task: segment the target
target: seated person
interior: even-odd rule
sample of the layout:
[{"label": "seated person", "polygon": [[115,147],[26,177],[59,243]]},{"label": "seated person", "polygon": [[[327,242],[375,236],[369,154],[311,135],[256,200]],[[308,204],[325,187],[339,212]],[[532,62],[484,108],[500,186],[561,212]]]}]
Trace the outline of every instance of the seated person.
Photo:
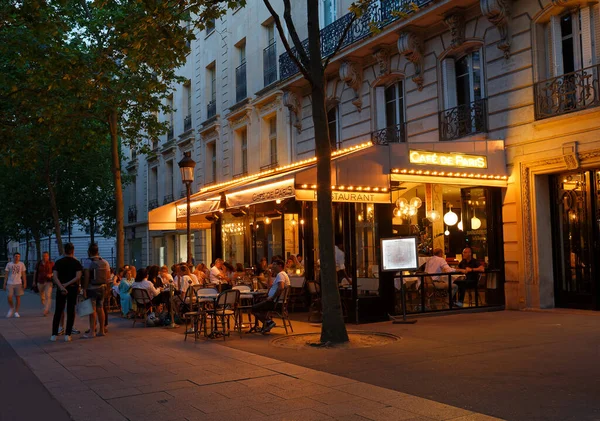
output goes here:
[{"label": "seated person", "polygon": [[[425,264],[424,272],[430,274],[436,274],[454,272],[456,271],[449,266],[443,255],[443,250],[437,247],[434,251],[434,255]],[[432,275],[431,278],[432,279],[434,288],[448,291],[448,278]],[[453,282],[452,287],[452,296],[454,297],[458,289],[457,285]]]},{"label": "seated person", "polygon": [[173,282],[173,278],[169,271],[168,267],[164,264],[160,269],[159,274],[159,278],[160,278],[163,285],[167,285],[172,282]]},{"label": "seated person", "polygon": [[245,280],[243,279],[247,276],[246,275],[244,268],[244,265],[241,263],[237,263],[235,267],[234,279],[237,280]]},{"label": "seated person", "polygon": [[485,270],[484,266],[478,261],[472,257],[472,250],[470,247],[466,247],[462,252],[463,260],[459,263],[457,271],[467,274],[464,280],[457,280],[453,282],[458,285],[459,292],[456,304],[459,308],[463,306],[464,298],[467,288],[476,286],[478,282],[480,273],[484,272]]},{"label": "seated person", "polygon": [[288,275],[295,275],[296,273],[296,265],[292,257],[291,257],[287,259],[285,266],[285,270]]},{"label": "seated person", "polygon": [[283,291],[285,287],[290,287],[290,280],[284,270],[284,264],[282,260],[278,260],[273,263],[272,268],[277,274],[275,279],[268,293],[266,300],[257,304],[252,307],[252,312],[258,320],[262,322],[263,325],[262,332],[267,333],[276,325],[274,321],[268,318],[267,320],[268,312],[274,310],[276,305],[276,300]]},{"label": "seated person", "polygon": [[148,274],[146,268],[140,268],[137,272],[135,280],[131,286],[131,289],[143,289],[147,291],[149,296],[155,306],[161,303],[161,299],[160,295],[162,290],[155,288],[153,284],[148,280]]},{"label": "seated person", "polygon": [[195,274],[199,282],[203,285],[208,282],[209,277],[209,273],[204,263],[199,263],[196,267],[193,273]]},{"label": "seated person", "polygon": [[217,258],[214,263],[210,270],[209,275],[209,280],[211,284],[219,285],[227,281],[223,271],[224,269],[224,262],[222,258]]}]

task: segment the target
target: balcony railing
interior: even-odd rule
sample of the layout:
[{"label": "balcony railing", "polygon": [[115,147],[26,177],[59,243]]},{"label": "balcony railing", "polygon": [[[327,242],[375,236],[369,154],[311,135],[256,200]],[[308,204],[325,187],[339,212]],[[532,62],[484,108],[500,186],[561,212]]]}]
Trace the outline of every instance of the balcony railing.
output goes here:
[{"label": "balcony railing", "polygon": [[215,116],[216,114],[216,99],[211,100],[213,101],[208,102],[207,107],[207,119],[209,119]]},{"label": "balcony railing", "polygon": [[276,48],[276,44],[272,43],[267,47],[263,50],[263,57],[264,79],[264,87],[269,86],[277,80],[277,65]]},{"label": "balcony railing", "polygon": [[192,119],[191,115],[187,115],[184,119],[184,131],[186,132],[192,129]]},{"label": "balcony railing", "polygon": [[137,222],[137,207],[135,206],[130,206],[128,210],[128,221],[129,223],[133,223]]},{"label": "balcony railing", "polygon": [[[368,7],[367,11],[358,19],[353,22],[351,27],[342,43],[341,48],[361,40],[373,33],[373,25],[380,29],[401,18],[404,13],[409,14],[433,1],[434,0],[382,0],[378,2],[372,2]],[[323,59],[333,54],[341,36],[344,30],[352,18],[352,13],[348,13],[321,30],[321,55]],[[281,79],[289,78],[298,72],[297,67],[289,56],[287,51],[279,56],[279,69]],[[308,56],[308,38],[301,43]],[[293,52],[296,57],[299,57],[294,47]]]},{"label": "balcony railing", "polygon": [[380,130],[372,132],[372,136],[371,136],[373,144],[380,145],[387,145],[391,143],[397,143],[406,142],[405,133],[405,124],[401,122],[401,124],[390,126]]},{"label": "balcony railing", "polygon": [[163,199],[163,205],[165,205],[174,201],[174,198],[172,194],[168,194],[170,195],[165,195]]},{"label": "balcony railing", "polygon": [[247,97],[247,87],[246,66],[245,62],[238,66],[235,71],[236,83],[236,102],[239,102],[243,100]]},{"label": "balcony railing", "polygon": [[187,194],[187,193],[186,189],[182,189],[180,192],[180,198],[185,198]]},{"label": "balcony railing", "polygon": [[172,140],[174,137],[174,130],[171,124],[171,128],[170,126],[167,133],[167,141]]},{"label": "balcony railing", "polygon": [[487,131],[487,99],[485,98],[473,102],[469,104],[460,105],[456,107],[442,111],[439,115],[440,125],[440,140],[447,141],[457,139],[466,136]]},{"label": "balcony railing", "polygon": [[600,87],[599,82],[600,64],[563,75],[554,78],[539,82],[535,84],[535,119],[542,119],[569,113],[589,108],[600,106]]},{"label": "balcony railing", "polygon": [[153,199],[148,202],[148,209],[149,211],[154,209],[158,207],[159,207],[159,203],[157,199]]}]

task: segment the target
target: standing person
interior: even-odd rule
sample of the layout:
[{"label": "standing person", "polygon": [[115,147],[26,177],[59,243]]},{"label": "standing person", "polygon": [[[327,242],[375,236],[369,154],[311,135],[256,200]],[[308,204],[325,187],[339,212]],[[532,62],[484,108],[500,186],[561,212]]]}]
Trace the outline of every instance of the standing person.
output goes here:
[{"label": "standing person", "polygon": [[343,245],[341,240],[337,240],[335,247],[335,260],[337,277],[338,283],[341,283],[344,278],[349,278],[346,273],[345,258],[345,254],[343,250]]},{"label": "standing person", "polygon": [[[8,263],[5,269],[4,284],[3,289],[7,290],[8,294],[7,295],[8,303],[10,308],[6,317],[9,318],[13,316],[16,318],[20,317],[19,312],[21,297],[24,293],[24,290],[26,286],[26,269],[24,264],[20,260],[20,253],[16,252],[13,256],[13,262]],[[15,297],[16,304],[13,306],[13,297]]]},{"label": "standing person", "polygon": [[34,285],[37,286],[42,306],[44,310],[42,315],[47,316],[50,310],[52,301],[52,291],[53,287],[52,278],[54,263],[50,260],[48,252],[43,252],[42,256],[42,260],[38,262],[34,271],[33,279]]},{"label": "standing person", "polygon": [[70,342],[75,316],[75,308],[79,286],[79,282],[81,277],[83,268],[80,262],[74,258],[74,247],[72,243],[67,243],[64,247],[64,256],[55,263],[53,270],[53,279],[58,288],[55,303],[55,311],[53,319],[51,341],[56,341],[59,326],[66,304],[67,310],[67,319],[65,335],[65,342]]},{"label": "standing person", "polygon": [[94,312],[89,316],[90,330],[83,338],[88,339],[98,336],[104,336],[106,333],[105,300],[110,292],[109,284],[113,284],[110,271],[110,266],[108,262],[100,257],[97,244],[91,243],[88,249],[88,254],[89,258],[84,262],[84,279],[83,286],[84,296],[91,299]]}]

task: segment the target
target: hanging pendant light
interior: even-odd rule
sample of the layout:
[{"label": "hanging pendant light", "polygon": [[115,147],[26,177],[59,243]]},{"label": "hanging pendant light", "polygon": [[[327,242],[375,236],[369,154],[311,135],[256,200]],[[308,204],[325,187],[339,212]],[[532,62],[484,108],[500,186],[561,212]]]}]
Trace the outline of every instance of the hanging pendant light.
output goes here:
[{"label": "hanging pendant light", "polygon": [[451,235],[450,234],[449,230],[446,228],[445,232],[444,230],[444,235],[447,236]]},{"label": "hanging pendant light", "polygon": [[439,212],[435,210],[432,210],[428,213],[430,214],[426,217],[432,222],[435,222],[440,220],[441,216]]},{"label": "hanging pendant light", "polygon": [[444,222],[449,226],[454,226],[458,221],[458,215],[452,211],[452,205],[449,205],[449,210],[444,216]]},{"label": "hanging pendant light", "polygon": [[480,219],[476,217],[475,211],[475,207],[474,209],[474,214],[471,220],[471,228],[474,230],[476,230],[480,228],[482,224]]},{"label": "hanging pendant light", "polygon": [[463,224],[462,220],[458,223],[457,228],[461,231],[463,231]]}]

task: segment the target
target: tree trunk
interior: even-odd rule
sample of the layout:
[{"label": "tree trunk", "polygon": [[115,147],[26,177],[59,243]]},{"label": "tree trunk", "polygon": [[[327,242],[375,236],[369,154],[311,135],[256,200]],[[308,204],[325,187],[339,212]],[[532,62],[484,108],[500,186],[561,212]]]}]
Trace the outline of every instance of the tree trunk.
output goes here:
[{"label": "tree trunk", "polygon": [[64,252],[61,234],[60,220],[57,206],[55,193],[53,185],[50,178],[49,170],[47,168],[45,175],[45,179],[49,194],[51,210],[54,224],[54,229],[56,237],[58,251],[59,255],[63,255]]},{"label": "tree trunk", "polygon": [[124,211],[122,185],[121,174],[121,166],[118,139],[118,118],[117,111],[114,109],[108,117],[111,139],[112,171],[113,171],[115,192],[116,222],[116,242],[117,248],[116,267],[124,267],[124,238],[125,234],[124,229]]},{"label": "tree trunk", "polygon": [[315,136],[315,144],[317,163],[317,207],[319,238],[319,250],[323,317],[322,321],[321,342],[342,343],[349,340],[343,317],[335,264],[333,216],[331,193],[331,148],[330,144],[325,99],[325,89],[324,70],[320,57],[320,34],[318,10],[318,3],[314,0],[307,0],[310,67],[309,71],[312,78],[311,90],[312,100],[312,114]]},{"label": "tree trunk", "polygon": [[89,220],[90,238],[90,243],[93,244],[95,243],[95,217],[91,217]]}]

